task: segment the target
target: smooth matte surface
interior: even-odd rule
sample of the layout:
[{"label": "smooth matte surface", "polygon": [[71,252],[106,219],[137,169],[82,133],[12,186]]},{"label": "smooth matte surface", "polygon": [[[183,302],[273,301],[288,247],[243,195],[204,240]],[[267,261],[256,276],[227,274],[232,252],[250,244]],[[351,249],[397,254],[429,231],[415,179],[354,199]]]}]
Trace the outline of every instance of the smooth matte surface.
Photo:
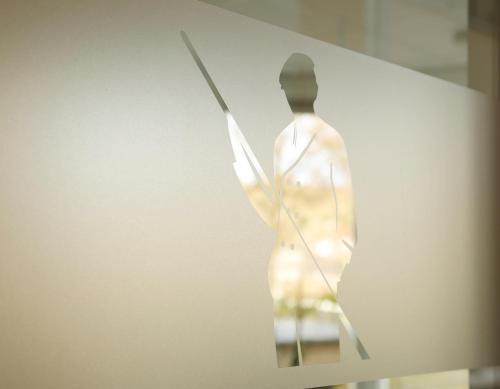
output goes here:
[{"label": "smooth matte surface", "polygon": [[[497,278],[495,262],[493,134],[492,104],[478,93],[198,2],[49,2],[45,4],[10,2],[2,12],[0,27],[0,373],[0,386],[11,388],[196,388],[302,388],[443,370],[499,364]],[[275,368],[272,303],[267,284],[267,263],[273,244],[273,233],[254,213],[234,175],[225,118],[179,36],[180,29],[186,30],[267,173],[271,171],[274,138],[292,119],[277,79],[282,65],[291,52],[303,52],[314,59],[319,88],[316,112],[342,134],[349,152],[360,241],[339,286],[340,302],[373,358],[363,362],[345,340],[340,364],[286,369]]]}]

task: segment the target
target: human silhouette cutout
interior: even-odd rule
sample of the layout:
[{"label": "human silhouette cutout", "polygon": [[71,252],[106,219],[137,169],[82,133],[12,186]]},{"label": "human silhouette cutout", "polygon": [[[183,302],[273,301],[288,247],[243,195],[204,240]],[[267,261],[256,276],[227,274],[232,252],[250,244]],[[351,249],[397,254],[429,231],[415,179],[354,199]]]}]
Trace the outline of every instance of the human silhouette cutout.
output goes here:
[{"label": "human silhouette cutout", "polygon": [[368,354],[337,300],[337,288],[345,266],[349,263],[357,240],[352,184],[346,149],[341,135],[315,114],[314,105],[318,90],[313,62],[306,54],[294,53],[286,61],[278,78],[295,119],[276,138],[274,146],[274,186],[270,183],[233,117],[187,37],[183,35],[184,40],[226,115],[230,139],[235,161],[232,166],[250,202],[264,222],[276,231],[276,238],[269,262],[268,273],[269,286],[274,305],[274,324],[278,366],[283,367],[339,361],[340,355],[340,326],[344,327],[361,358],[368,359]]}]

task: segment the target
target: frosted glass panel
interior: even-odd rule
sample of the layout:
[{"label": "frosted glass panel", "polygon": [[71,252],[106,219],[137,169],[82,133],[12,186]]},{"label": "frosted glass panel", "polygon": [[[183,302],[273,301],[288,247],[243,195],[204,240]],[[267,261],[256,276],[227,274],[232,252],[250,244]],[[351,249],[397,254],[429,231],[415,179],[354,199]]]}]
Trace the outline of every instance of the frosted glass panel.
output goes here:
[{"label": "frosted glass panel", "polygon": [[[500,363],[498,285],[497,201],[498,197],[495,108],[498,102],[469,89],[198,1],[136,2],[49,2],[42,4],[9,3],[0,14],[0,321],[0,386],[8,388],[197,388],[310,388],[451,370],[495,366]],[[228,129],[228,120],[180,36],[181,29],[188,33],[264,174],[274,186],[308,141],[301,130],[302,120],[313,130],[319,122],[329,135],[311,148],[333,150],[332,169],[318,151],[286,186],[295,196],[284,198],[286,208],[298,213],[315,253],[343,253],[328,271],[336,298],[320,299],[325,283],[308,282],[315,268],[307,269],[307,292],[322,311],[300,322],[310,355],[316,337],[339,343],[340,359],[278,368],[276,343],[289,343],[290,311],[277,316],[272,294],[287,296],[287,286],[269,281],[270,258],[286,251],[309,259],[292,222],[281,247],[281,236],[256,212],[247,179],[234,170],[235,152]],[[313,112],[295,114],[279,81],[283,66],[294,52],[311,58],[318,90]],[[346,325],[321,327],[322,314],[340,307],[371,358],[363,358]],[[334,192],[324,218],[320,216],[329,179],[344,210],[336,215]],[[315,227],[325,222],[331,230],[336,221],[341,240],[324,239]],[[283,319],[276,337],[275,317]],[[311,307],[291,307],[302,314]],[[318,200],[301,203],[306,195]],[[358,238],[354,241],[354,219]]]}]

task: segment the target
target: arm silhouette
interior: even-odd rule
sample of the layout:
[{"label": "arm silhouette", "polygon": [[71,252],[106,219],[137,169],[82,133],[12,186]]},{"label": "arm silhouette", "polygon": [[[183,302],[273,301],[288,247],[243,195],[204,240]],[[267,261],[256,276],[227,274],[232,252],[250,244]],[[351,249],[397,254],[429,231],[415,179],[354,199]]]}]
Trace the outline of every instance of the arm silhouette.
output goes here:
[{"label": "arm silhouette", "polygon": [[237,124],[230,112],[226,113],[228,125],[228,130],[231,144],[235,160],[233,167],[242,187],[248,196],[250,202],[264,222],[270,226],[274,226],[274,217],[276,213],[276,206],[274,192],[270,183]]}]

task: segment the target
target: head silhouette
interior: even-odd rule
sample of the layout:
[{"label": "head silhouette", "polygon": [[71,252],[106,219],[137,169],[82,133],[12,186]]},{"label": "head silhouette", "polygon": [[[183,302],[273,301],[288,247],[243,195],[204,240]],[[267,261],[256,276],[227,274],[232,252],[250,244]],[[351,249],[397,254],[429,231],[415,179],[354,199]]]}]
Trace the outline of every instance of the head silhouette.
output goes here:
[{"label": "head silhouette", "polygon": [[292,112],[297,113],[314,112],[314,102],[317,96],[318,87],[314,71],[314,63],[307,55],[299,53],[293,53],[284,64],[280,74],[279,80],[281,87],[284,91]]}]

